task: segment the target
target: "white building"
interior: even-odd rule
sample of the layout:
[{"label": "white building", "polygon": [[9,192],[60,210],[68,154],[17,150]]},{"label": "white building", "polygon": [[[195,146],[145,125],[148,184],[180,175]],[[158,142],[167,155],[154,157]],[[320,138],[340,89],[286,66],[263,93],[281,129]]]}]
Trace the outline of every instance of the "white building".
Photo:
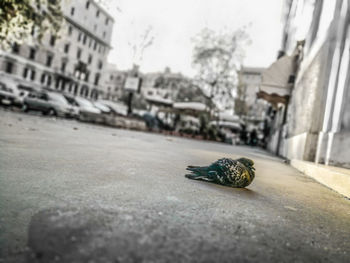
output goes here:
[{"label": "white building", "polygon": [[[28,89],[34,89],[49,88],[89,98],[96,99],[101,95],[107,93],[107,87],[104,85],[105,81],[104,69],[107,63],[107,57],[111,48],[110,43],[114,20],[104,9],[92,0],[74,0],[70,1],[62,1],[62,10],[64,17],[64,22],[57,38],[47,33],[43,38],[41,43],[35,40],[28,43],[14,44],[11,51],[0,51],[0,81],[5,81],[10,79],[18,84],[19,88]],[[35,29],[32,34],[35,35]]]},{"label": "white building", "polygon": [[246,109],[246,117],[252,117],[260,119],[264,118],[267,102],[264,100],[258,98],[257,95],[260,89],[262,74],[265,70],[264,68],[250,67],[242,67],[240,71],[240,83],[243,93],[242,99],[243,99]]},{"label": "white building", "polygon": [[143,79],[141,92],[146,96],[151,96],[158,97],[164,99],[169,99],[175,101],[178,93],[181,87],[188,84],[189,79],[184,76],[180,73],[175,73],[171,72],[170,68],[166,67],[164,72],[160,72],[143,74]]},{"label": "white building", "polygon": [[272,132],[269,149],[289,159],[312,161],[319,163],[332,164],[346,167],[350,167],[350,73],[349,67],[350,55],[350,8],[348,0],[326,0],[322,1],[300,0],[291,0],[286,2],[285,9],[285,23],[282,46],[283,56],[269,68],[268,73],[263,78],[262,90],[264,98],[277,104],[276,122],[280,125]]},{"label": "white building", "polygon": [[105,80],[105,85],[107,89],[107,90],[104,97],[109,100],[118,101],[116,100],[121,100],[123,94],[125,82],[128,75],[128,71],[124,71],[118,70],[116,65],[112,64],[108,63],[104,72],[106,77]]}]

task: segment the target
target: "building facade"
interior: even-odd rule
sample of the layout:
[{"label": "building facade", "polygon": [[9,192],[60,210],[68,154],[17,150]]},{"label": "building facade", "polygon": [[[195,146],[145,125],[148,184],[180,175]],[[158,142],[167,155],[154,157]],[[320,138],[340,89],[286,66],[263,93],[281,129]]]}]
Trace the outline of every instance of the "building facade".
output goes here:
[{"label": "building facade", "polygon": [[107,91],[105,95],[105,98],[109,100],[116,101],[121,100],[122,96],[123,98],[124,87],[128,73],[129,72],[125,71],[118,70],[116,65],[112,64],[107,64],[107,66],[105,72],[105,86],[107,87]]},{"label": "building facade", "polygon": [[175,102],[180,88],[188,83],[188,79],[180,73],[175,73],[171,72],[170,68],[166,67],[164,72],[149,73],[143,75],[143,80],[141,92],[147,97],[158,97],[164,99],[169,99]]},{"label": "building facade", "polygon": [[291,61],[296,67],[295,72],[290,72],[289,85],[290,89],[286,101],[280,100],[280,107],[286,114],[279,114],[280,136],[271,137],[270,149],[289,159],[297,159],[346,167],[350,168],[350,73],[349,69],[350,33],[350,12],[348,0],[321,1],[303,0],[288,0],[285,6],[285,25],[283,35],[282,52],[286,55],[279,59],[281,67],[287,63],[282,63],[282,59]]},{"label": "building facade", "polygon": [[257,95],[259,91],[261,83],[262,77],[262,73],[264,72],[264,68],[250,67],[242,67],[239,72],[239,83],[237,89],[237,93],[235,103],[235,113],[241,116],[255,118],[260,119],[264,119],[265,115],[265,109],[268,103],[264,100],[258,98]]},{"label": "building facade", "polygon": [[57,37],[48,33],[43,37],[41,44],[35,38],[35,27],[32,32],[33,38],[28,42],[19,44],[14,42],[12,50],[0,51],[0,77],[3,82],[10,81],[15,82],[19,88],[26,89],[39,89],[46,88],[68,93],[92,99],[97,99],[98,97],[107,93],[107,88],[105,84],[107,76],[104,74],[107,61],[107,57],[111,47],[110,43],[113,28],[114,20],[104,9],[92,0],[81,1],[75,0],[70,1],[62,1],[62,10],[64,17],[64,21]]}]

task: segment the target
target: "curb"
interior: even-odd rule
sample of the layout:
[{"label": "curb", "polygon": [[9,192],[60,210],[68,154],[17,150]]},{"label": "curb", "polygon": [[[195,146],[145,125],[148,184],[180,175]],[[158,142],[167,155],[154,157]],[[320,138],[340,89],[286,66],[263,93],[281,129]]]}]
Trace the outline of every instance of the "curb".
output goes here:
[{"label": "curb", "polygon": [[313,178],[320,183],[334,190],[344,196],[350,199],[350,170],[336,167],[317,164],[310,162],[293,159],[289,164],[301,172]]}]

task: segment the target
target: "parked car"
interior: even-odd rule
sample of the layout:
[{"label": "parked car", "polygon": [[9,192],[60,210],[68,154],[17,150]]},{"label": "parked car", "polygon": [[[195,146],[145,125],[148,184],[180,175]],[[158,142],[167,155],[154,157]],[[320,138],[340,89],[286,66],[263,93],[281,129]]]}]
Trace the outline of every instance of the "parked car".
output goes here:
[{"label": "parked car", "polygon": [[75,97],[75,102],[78,104],[80,113],[86,113],[97,114],[101,114],[101,110],[100,110],[93,105],[93,103],[86,99],[79,97]]},{"label": "parked car", "polygon": [[15,106],[22,107],[24,102],[24,98],[28,95],[29,92],[24,90],[19,90],[19,91],[16,95],[15,99],[14,99],[13,103]]},{"label": "parked car", "polygon": [[9,105],[13,104],[19,92],[15,84],[13,83],[4,83],[0,82],[0,103],[5,105]]},{"label": "parked car", "polygon": [[102,122],[104,121],[102,117],[101,110],[97,108],[93,105],[93,103],[86,99],[79,97],[74,97],[75,102],[76,102],[79,107],[79,119],[83,121]]},{"label": "parked car", "polygon": [[52,116],[73,117],[74,115],[74,111],[67,101],[62,95],[58,93],[48,92],[30,92],[24,99],[22,108],[24,112],[25,111],[33,110],[40,111],[44,114],[47,114]]},{"label": "parked car", "polygon": [[93,105],[97,108],[104,114],[111,114],[112,112],[112,110],[106,105],[104,105],[104,104],[97,101],[92,103],[94,104]]},{"label": "parked car", "polygon": [[123,104],[119,102],[114,102],[107,100],[100,100],[97,102],[101,103],[106,106],[110,108],[113,114],[114,113],[115,115],[126,116],[127,116],[127,109],[126,105]]},{"label": "parked car", "polygon": [[75,101],[74,97],[73,97],[69,95],[63,94],[63,96],[71,107],[72,107],[73,111],[73,117],[75,118],[79,118],[79,114],[80,114],[79,110],[79,106],[77,102]]}]

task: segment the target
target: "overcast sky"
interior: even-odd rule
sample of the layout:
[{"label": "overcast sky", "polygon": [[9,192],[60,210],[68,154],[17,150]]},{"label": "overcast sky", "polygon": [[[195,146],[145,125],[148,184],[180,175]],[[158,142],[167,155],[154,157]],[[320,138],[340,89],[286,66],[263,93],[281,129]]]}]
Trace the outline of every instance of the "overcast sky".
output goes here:
[{"label": "overcast sky", "polygon": [[118,4],[120,11],[113,7],[108,10],[115,18],[115,22],[112,43],[113,49],[110,54],[109,61],[117,65],[119,69],[128,69],[132,64],[131,53],[128,42],[140,41],[140,36],[148,26],[153,26],[154,42],[145,52],[141,68],[143,72],[162,71],[168,65],[174,72],[181,72],[187,75],[192,75],[193,71],[191,68],[192,48],[191,38],[203,28],[207,27],[219,30],[225,27],[235,29],[246,25],[253,44],[246,47],[246,57],[243,65],[250,66],[268,67],[275,59],[281,43],[282,26],[281,21],[283,0],[154,0],[115,0],[111,4]]}]

